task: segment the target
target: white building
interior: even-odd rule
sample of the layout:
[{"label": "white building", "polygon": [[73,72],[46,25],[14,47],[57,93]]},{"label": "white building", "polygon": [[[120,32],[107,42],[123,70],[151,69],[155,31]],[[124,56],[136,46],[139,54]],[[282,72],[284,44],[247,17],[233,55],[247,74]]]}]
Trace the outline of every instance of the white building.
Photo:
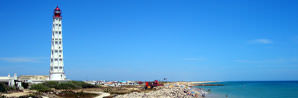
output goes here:
[{"label": "white building", "polygon": [[0,78],[0,82],[2,82],[6,83],[10,86],[12,87],[15,86],[15,83],[17,79],[17,77],[16,72],[12,78],[9,73],[8,76],[1,76]]},{"label": "white building", "polygon": [[49,76],[45,75],[22,75],[18,77],[18,81],[22,81],[22,82],[35,84],[42,83],[49,80]]},{"label": "white building", "polygon": [[50,68],[50,72],[49,79],[52,80],[66,80],[66,77],[64,73],[63,51],[62,36],[62,22],[61,11],[57,6],[54,11],[53,21],[52,30],[52,34],[51,51]]}]

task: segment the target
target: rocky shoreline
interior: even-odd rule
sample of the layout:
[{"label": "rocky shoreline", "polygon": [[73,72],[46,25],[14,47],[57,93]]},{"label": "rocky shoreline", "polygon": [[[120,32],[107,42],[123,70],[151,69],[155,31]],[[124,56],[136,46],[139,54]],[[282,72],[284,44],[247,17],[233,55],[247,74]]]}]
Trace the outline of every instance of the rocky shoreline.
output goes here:
[{"label": "rocky shoreline", "polygon": [[135,92],[127,94],[121,95],[116,96],[115,98],[201,98],[207,94],[208,93],[202,90],[197,89],[193,89],[187,86],[183,85],[169,85],[164,87],[163,87],[158,90],[149,92],[148,93],[142,92]]},{"label": "rocky shoreline", "polygon": [[[52,88],[48,91],[47,92],[43,92],[35,90],[26,89],[22,91],[7,93],[0,94],[0,98],[19,98],[17,97],[26,98],[30,97],[35,98],[72,98],[76,97],[91,98],[201,98],[207,94],[208,93],[203,90],[195,88],[192,88],[192,83],[186,82],[167,82],[169,83],[164,83],[163,86],[159,86],[149,89],[144,89],[144,85],[127,86],[115,87],[108,87],[100,86],[93,88],[70,89],[56,89]],[[111,89],[107,92],[106,89]]]}]

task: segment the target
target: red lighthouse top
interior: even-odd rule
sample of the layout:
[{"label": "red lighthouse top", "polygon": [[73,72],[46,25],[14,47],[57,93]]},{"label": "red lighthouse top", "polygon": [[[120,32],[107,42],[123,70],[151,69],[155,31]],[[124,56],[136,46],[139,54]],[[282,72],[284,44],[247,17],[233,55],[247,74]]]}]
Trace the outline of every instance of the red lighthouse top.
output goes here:
[{"label": "red lighthouse top", "polygon": [[54,18],[61,18],[61,11],[59,7],[57,6],[54,11]]}]

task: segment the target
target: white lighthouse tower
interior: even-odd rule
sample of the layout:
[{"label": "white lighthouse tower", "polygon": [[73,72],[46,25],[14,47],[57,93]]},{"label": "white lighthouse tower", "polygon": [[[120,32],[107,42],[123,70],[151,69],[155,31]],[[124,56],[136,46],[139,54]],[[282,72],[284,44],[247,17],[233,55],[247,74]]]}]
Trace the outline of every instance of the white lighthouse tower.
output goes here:
[{"label": "white lighthouse tower", "polygon": [[61,11],[57,6],[54,11],[53,22],[52,29],[52,33],[51,50],[50,67],[50,74],[49,79],[52,80],[65,80],[66,78],[65,74],[64,73],[64,66],[63,51],[62,34],[62,22]]}]

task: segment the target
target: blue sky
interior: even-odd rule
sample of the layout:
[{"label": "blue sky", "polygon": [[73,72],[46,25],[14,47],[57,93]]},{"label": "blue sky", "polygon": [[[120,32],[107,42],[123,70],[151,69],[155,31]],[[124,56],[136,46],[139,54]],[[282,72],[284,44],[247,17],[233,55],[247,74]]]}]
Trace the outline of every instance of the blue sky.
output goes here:
[{"label": "blue sky", "polygon": [[65,69],[66,75],[69,79],[80,80],[148,80],[159,79],[166,77],[170,80],[218,80],[222,81],[237,80],[298,80],[298,10],[298,1],[292,0],[86,0],[82,1],[76,0],[38,0],[0,0],[1,35],[0,42],[1,46],[0,51],[0,76],[4,76],[10,73],[18,73],[18,75],[46,75],[49,73],[51,33],[51,28],[53,11],[58,2],[62,11],[63,23],[63,36]]}]

